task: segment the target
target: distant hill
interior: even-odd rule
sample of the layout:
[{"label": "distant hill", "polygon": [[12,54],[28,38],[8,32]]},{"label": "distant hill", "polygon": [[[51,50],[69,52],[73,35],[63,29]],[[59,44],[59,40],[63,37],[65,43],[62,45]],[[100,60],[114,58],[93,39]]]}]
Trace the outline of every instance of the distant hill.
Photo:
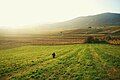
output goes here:
[{"label": "distant hill", "polygon": [[110,26],[119,26],[120,24],[120,14],[116,13],[104,13],[100,14],[91,16],[80,17],[67,21],[53,24],[49,25],[46,25],[54,28],[66,29],[70,29],[68,30],[73,29],[82,29],[90,27],[97,28],[107,27]]},{"label": "distant hill", "polygon": [[94,34],[106,34],[111,33],[109,34],[119,33],[120,31],[120,26],[114,26],[110,27],[106,27],[98,29],[95,28],[91,29],[93,28],[87,29],[79,29],[67,30],[61,32],[64,34],[86,34],[87,33],[92,34],[96,33]]},{"label": "distant hill", "polygon": [[[3,27],[4,28],[6,29],[0,29],[0,34],[22,34],[20,35],[25,34],[50,34],[60,32],[62,31],[63,33],[63,31],[70,32],[65,30],[71,30],[72,33],[87,33],[85,32],[90,33],[92,32],[97,33],[95,32],[99,33],[98,32],[102,33],[106,33],[106,31],[101,28],[108,28],[112,26],[113,27],[120,27],[120,14],[118,13],[103,13],[101,14],[89,16],[86,16],[80,17],[70,20],[62,22],[55,23],[51,24],[37,25],[24,26],[20,28],[12,29],[11,27],[11,29]],[[93,30],[88,29],[90,28]]]}]

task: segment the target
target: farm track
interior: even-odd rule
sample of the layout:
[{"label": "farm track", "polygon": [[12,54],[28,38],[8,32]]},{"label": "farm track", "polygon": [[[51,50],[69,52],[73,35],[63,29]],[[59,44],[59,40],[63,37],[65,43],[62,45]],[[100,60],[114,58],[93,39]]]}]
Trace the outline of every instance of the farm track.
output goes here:
[{"label": "farm track", "polygon": [[[8,79],[15,80],[51,80],[76,80],[97,80],[95,79],[102,80],[119,80],[120,78],[120,54],[119,50],[120,48],[119,46],[115,46],[104,44],[76,44],[74,45],[67,45],[47,46],[26,46],[14,48],[12,49],[0,50],[0,57],[1,55],[0,62],[0,76],[1,76],[0,80],[10,80]],[[51,55],[54,51],[57,55],[55,59],[53,59]]]}]

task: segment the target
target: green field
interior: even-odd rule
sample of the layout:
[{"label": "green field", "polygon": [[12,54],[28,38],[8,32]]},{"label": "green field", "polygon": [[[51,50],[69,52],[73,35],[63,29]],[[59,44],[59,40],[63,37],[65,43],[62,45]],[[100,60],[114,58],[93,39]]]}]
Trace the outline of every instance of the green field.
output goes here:
[{"label": "green field", "polygon": [[[16,80],[120,80],[120,46],[117,46],[105,44],[77,44],[73,45],[54,45],[48,46],[36,45],[32,45],[22,46],[14,48],[8,49],[1,49],[0,52],[0,80],[9,80],[7,79]],[[56,58],[53,59],[51,54],[53,53],[54,51],[56,54]]]}]

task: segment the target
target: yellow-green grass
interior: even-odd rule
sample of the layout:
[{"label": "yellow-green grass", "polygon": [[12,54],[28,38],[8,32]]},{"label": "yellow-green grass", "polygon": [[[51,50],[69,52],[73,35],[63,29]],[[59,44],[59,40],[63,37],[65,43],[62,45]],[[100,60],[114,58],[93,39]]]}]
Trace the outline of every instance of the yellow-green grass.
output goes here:
[{"label": "yellow-green grass", "polygon": [[[6,49],[0,50],[0,80],[6,80],[10,79],[15,80],[59,80],[111,80],[109,79],[115,80],[119,80],[120,78],[120,46],[117,46],[105,44],[76,44],[74,45],[56,45],[52,46],[33,45],[35,46],[31,45],[23,46],[10,49]],[[53,53],[54,51],[56,54],[56,58],[53,59],[51,54]]]}]

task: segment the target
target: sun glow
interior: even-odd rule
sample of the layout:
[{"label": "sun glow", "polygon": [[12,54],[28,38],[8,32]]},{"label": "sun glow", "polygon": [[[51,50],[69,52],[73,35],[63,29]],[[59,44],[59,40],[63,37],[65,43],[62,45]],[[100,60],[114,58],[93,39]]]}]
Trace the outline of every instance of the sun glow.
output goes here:
[{"label": "sun glow", "polygon": [[[2,28],[4,26],[13,26],[10,28],[15,28],[17,26],[29,25],[33,24],[37,24],[50,23],[63,21],[71,19],[76,17],[81,16],[91,15],[104,12],[112,11],[114,12],[110,6],[110,5],[107,6],[105,1],[105,0],[5,0],[0,0],[0,28]],[[107,0],[106,1],[113,1],[111,0]],[[118,11],[118,9],[115,10]],[[106,5],[106,7],[104,6]],[[103,3],[104,2],[104,5]],[[110,3],[107,3],[108,4]]]}]

